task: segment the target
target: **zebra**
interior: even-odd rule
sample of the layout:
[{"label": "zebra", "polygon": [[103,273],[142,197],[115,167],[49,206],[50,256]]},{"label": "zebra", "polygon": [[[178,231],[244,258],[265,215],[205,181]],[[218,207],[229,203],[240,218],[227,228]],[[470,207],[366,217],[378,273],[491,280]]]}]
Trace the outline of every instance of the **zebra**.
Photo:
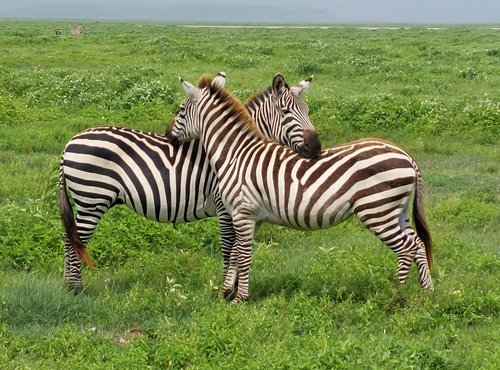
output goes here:
[{"label": "zebra", "polygon": [[[266,222],[303,230],[321,229],[338,224],[354,215],[385,244],[395,252],[398,260],[397,273],[400,284],[405,282],[413,261],[417,265],[422,289],[432,288],[430,269],[432,263],[431,234],[425,218],[423,203],[423,180],[417,163],[404,151],[392,143],[377,139],[365,139],[326,149],[315,159],[302,158],[289,149],[272,142],[265,142],[260,138],[254,122],[242,104],[224,89],[210,84],[210,78],[205,76],[197,87],[184,80],[180,80],[186,95],[180,106],[180,112],[175,118],[169,133],[171,141],[181,143],[195,139],[200,140],[219,182],[219,192],[224,206],[232,218],[236,240],[234,249],[230,255],[230,264],[223,286],[224,294],[230,294],[238,280],[236,294],[231,303],[235,304],[248,298],[249,275],[252,253],[252,241],[257,224]],[[409,204],[412,193],[414,228],[410,225]]]},{"label": "zebra", "polygon": [[[234,240],[231,218],[225,210],[217,193],[218,183],[199,142],[187,143],[179,147],[173,146],[165,136],[122,127],[98,127],[85,130],[75,135],[65,146],[60,165],[60,183],[59,208],[65,231],[64,242],[64,278],[68,286],[77,293],[82,291],[81,261],[94,268],[86,247],[100,220],[108,209],[118,204],[124,204],[143,217],[160,222],[187,222],[218,215],[221,232],[224,271],[228,269],[229,256]],[[301,93],[307,89],[311,80],[305,80],[290,88],[281,74],[276,74],[270,89],[256,95],[249,100],[249,112],[256,117],[258,129],[267,133],[269,139],[275,138],[279,142],[293,146],[303,156],[316,157],[322,148],[309,118],[307,105],[300,99]],[[214,86],[225,84],[225,74],[221,71],[213,81]],[[76,222],[69,200],[68,191],[77,207]],[[304,138],[301,144],[298,138],[302,133]]]},{"label": "zebra", "polygon": [[74,27],[71,31],[72,36],[80,36],[86,34],[87,31],[86,30],[85,26],[81,25],[79,26]]}]

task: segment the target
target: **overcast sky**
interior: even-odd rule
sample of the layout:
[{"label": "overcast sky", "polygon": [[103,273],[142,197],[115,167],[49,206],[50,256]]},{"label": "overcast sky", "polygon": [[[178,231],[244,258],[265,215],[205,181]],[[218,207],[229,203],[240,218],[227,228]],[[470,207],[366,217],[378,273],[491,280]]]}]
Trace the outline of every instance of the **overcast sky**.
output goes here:
[{"label": "overcast sky", "polygon": [[123,20],[148,20],[182,22],[199,22],[212,23],[216,22],[281,23],[481,23],[500,24],[500,0],[313,0],[139,0],[0,0],[0,18],[37,18],[70,19]]}]

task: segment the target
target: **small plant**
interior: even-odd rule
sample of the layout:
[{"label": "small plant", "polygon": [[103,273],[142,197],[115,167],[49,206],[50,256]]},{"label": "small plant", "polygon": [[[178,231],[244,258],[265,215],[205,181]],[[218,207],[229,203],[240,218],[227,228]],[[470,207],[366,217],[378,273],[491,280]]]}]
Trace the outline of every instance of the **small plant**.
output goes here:
[{"label": "small plant", "polygon": [[467,68],[467,69],[459,71],[459,73],[460,77],[470,81],[479,79],[480,78],[480,74],[474,69],[470,67]]},{"label": "small plant", "polygon": [[491,49],[486,52],[486,55],[494,57],[500,57],[500,49]]},{"label": "small plant", "polygon": [[137,83],[131,86],[127,91],[125,95],[122,99],[123,108],[130,109],[137,105],[158,100],[166,104],[172,104],[174,101],[174,96],[171,89],[162,85],[160,81],[156,80],[156,81]]},{"label": "small plant", "polygon": [[318,64],[311,60],[307,60],[302,58],[299,58],[295,72],[300,75],[308,76],[309,75],[315,75],[319,74],[323,71],[322,67]]},{"label": "small plant", "polygon": [[177,302],[177,305],[181,305],[187,298],[188,297],[181,292],[182,285],[177,283],[176,282],[175,278],[169,278],[167,275],[166,282],[166,290],[165,295],[168,296],[174,296]]}]

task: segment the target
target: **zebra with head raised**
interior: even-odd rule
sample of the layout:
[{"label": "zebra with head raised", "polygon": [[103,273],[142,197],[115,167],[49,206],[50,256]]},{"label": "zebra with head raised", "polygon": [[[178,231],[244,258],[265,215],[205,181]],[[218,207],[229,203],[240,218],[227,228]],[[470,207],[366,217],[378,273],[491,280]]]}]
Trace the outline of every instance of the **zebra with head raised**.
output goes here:
[{"label": "zebra with head raised", "polygon": [[[304,159],[289,149],[271,142],[263,142],[251,118],[243,105],[222,88],[211,86],[209,78],[204,78],[197,88],[185,80],[181,82],[187,96],[183,101],[170,131],[171,139],[183,142],[194,139],[199,139],[218,178],[220,195],[225,208],[231,214],[236,238],[235,249],[230,258],[230,265],[224,284],[224,292],[230,292],[238,278],[237,294],[232,303],[247,299],[253,237],[257,223],[267,222],[305,230],[325,228],[340,223],[353,214],[397,255],[399,280],[402,284],[407,277],[411,264],[415,262],[418,268],[422,288],[432,288],[430,266],[432,261],[430,232],[426,223],[422,205],[422,179],[417,164],[406,152],[391,143],[374,139],[361,140],[324,150],[317,159]],[[413,213],[416,231],[411,226],[409,218],[409,202],[414,192]]]},{"label": "zebra with head raised", "polygon": [[[86,130],[76,135],[67,143],[62,157],[60,169],[60,211],[65,229],[65,251],[64,276],[68,286],[78,292],[82,290],[81,263],[82,258],[91,268],[92,264],[85,247],[101,219],[108,209],[118,204],[125,204],[140,215],[152,220],[163,222],[187,222],[217,215],[219,219],[225,272],[228,266],[230,250],[235,242],[231,218],[224,208],[217,192],[218,183],[199,142],[190,142],[178,147],[171,144],[165,136],[126,128],[112,127],[98,127]],[[303,90],[304,82],[292,88],[288,87],[280,74],[274,78],[271,93],[260,94],[259,104],[254,101],[250,110],[256,117],[259,129],[270,133],[268,138],[275,138],[285,144],[291,142],[288,137],[293,135],[295,148],[307,157],[317,156],[320,149],[313,135],[304,130],[314,130],[307,115],[307,107],[298,97],[297,89]],[[219,73],[212,83],[214,87],[224,85],[226,75]],[[68,192],[75,201],[77,212],[75,220],[69,201]],[[304,132],[304,143],[297,143],[299,134]],[[287,132],[281,132],[286,126]],[[273,129],[272,125],[280,125]]]}]

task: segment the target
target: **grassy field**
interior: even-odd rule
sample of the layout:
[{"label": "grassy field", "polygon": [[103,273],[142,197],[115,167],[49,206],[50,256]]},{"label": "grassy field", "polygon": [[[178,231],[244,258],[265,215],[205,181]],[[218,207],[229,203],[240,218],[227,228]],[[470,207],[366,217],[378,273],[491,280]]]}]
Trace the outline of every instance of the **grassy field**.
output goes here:
[{"label": "grassy field", "polygon": [[[249,369],[381,368],[394,369],[498,369],[500,365],[500,90],[500,31],[491,27],[472,27],[375,29],[347,27],[301,29],[239,28],[196,28],[147,23],[85,23],[88,33],[82,37],[70,37],[71,22],[0,21],[0,369],[130,368]],[[204,72],[213,75],[222,69],[228,74],[227,87],[243,100],[268,86],[276,72],[282,72],[291,84],[313,74],[315,78],[305,97],[324,147],[371,135],[397,142],[417,160],[424,174],[428,220],[435,240],[434,292],[421,293],[415,268],[405,286],[398,287],[395,281],[396,257],[354,219],[326,231],[304,232],[264,225],[256,236],[249,302],[235,307],[218,298],[222,265],[216,219],[175,226],[150,222],[121,207],[112,210],[105,216],[88,248],[99,270],[94,273],[84,271],[85,293],[75,297],[65,289],[62,277],[63,256],[62,231],[56,203],[59,157],[65,144],[78,130],[99,125],[118,125],[159,132],[170,122],[183,95],[178,82],[179,75],[193,82]],[[57,26],[66,31],[64,36],[55,36]]]}]

